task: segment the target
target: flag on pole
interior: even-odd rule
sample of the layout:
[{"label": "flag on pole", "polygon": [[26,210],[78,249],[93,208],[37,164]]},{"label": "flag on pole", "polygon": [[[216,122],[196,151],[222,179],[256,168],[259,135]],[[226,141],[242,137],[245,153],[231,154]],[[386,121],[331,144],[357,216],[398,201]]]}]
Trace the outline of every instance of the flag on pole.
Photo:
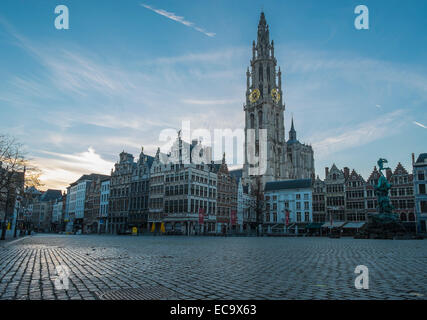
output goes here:
[{"label": "flag on pole", "polygon": [[163,221],[161,224],[160,232],[161,231],[163,233],[165,233],[165,226]]},{"label": "flag on pole", "polygon": [[155,224],[153,221],[151,231],[152,232],[156,231],[155,230]]},{"label": "flag on pole", "polygon": [[199,223],[201,226],[204,222],[204,208],[199,208]]}]

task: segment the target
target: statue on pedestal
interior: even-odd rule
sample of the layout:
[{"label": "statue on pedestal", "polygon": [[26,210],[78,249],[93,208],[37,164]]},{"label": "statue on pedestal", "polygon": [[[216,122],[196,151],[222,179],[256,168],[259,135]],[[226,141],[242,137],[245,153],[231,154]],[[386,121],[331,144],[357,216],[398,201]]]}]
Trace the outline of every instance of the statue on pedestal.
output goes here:
[{"label": "statue on pedestal", "polygon": [[382,172],[384,170],[390,169],[383,165],[389,162],[386,159],[380,158],[377,163],[379,168],[380,177],[374,191],[377,197],[378,207],[378,213],[369,214],[368,219],[368,223],[363,227],[362,233],[368,238],[372,237],[376,238],[387,239],[406,234],[406,231],[399,219],[399,215],[393,212],[394,208],[390,202],[389,193],[391,185]]}]

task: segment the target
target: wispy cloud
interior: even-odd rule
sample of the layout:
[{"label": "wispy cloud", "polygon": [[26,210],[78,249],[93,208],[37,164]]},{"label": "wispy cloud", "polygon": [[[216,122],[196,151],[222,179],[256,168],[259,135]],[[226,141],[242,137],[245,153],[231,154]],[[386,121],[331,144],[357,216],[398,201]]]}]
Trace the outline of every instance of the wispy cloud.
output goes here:
[{"label": "wispy cloud", "polygon": [[166,11],[166,10],[161,9],[157,9],[149,5],[143,3],[140,5],[152,11],[169,19],[173,20],[202,33],[210,37],[213,37],[217,34],[210,32],[208,32],[204,29],[197,26],[192,22],[185,20],[185,18],[181,16],[177,16],[175,13]]},{"label": "wispy cloud", "polygon": [[329,156],[334,153],[360,146],[379,140],[396,133],[400,127],[404,125],[403,118],[406,116],[404,110],[399,110],[386,114],[382,117],[374,120],[367,121],[349,128],[346,127],[332,130],[320,136],[313,137],[312,140],[316,157],[322,159]]},{"label": "wispy cloud", "polygon": [[424,125],[416,121],[413,121],[414,124],[423,128],[427,129],[427,126]]}]

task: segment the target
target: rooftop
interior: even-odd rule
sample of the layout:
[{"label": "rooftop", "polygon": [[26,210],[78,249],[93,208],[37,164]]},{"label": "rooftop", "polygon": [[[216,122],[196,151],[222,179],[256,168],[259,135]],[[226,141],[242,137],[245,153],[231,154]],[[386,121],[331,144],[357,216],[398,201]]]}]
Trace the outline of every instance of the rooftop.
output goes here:
[{"label": "rooftop", "polygon": [[312,179],[298,179],[296,180],[287,180],[279,181],[267,182],[265,186],[265,191],[285,190],[290,189],[311,188]]}]

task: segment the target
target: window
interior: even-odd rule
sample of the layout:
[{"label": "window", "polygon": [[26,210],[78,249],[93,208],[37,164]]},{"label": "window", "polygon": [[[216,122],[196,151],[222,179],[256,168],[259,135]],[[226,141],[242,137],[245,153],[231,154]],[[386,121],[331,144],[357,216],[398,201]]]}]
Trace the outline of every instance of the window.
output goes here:
[{"label": "window", "polygon": [[427,213],[427,201],[421,201],[420,204],[421,213]]},{"label": "window", "polygon": [[309,212],[305,212],[305,217],[304,221],[308,222],[310,220],[309,217]]},{"label": "window", "polygon": [[422,194],[426,194],[426,184],[420,184],[419,187],[419,193]]},{"label": "window", "polygon": [[301,222],[301,212],[297,212],[297,222]]},{"label": "window", "polygon": [[259,111],[258,114],[258,119],[259,125],[258,123],[260,129],[261,127],[262,129],[263,115],[262,111]]},{"label": "window", "polygon": [[421,181],[425,180],[425,176],[423,171],[419,171],[418,174],[418,180]]}]

